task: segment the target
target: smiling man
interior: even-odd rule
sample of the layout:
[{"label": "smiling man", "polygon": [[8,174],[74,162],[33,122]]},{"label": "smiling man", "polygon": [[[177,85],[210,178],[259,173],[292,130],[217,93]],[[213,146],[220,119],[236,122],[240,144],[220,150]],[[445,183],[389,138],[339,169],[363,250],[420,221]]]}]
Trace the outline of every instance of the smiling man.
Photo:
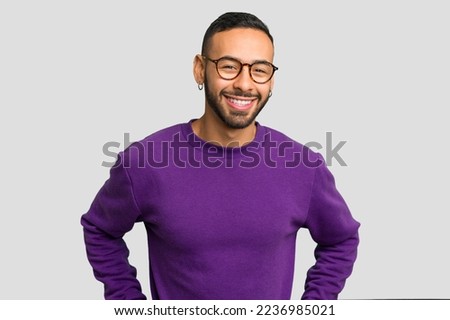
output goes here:
[{"label": "smiling man", "polygon": [[[255,133],[255,127],[254,122],[256,117],[268,101],[273,85],[273,74],[277,68],[271,63],[274,56],[274,51],[271,38],[263,31],[251,28],[235,28],[230,30],[222,31],[211,36],[208,32],[205,37],[202,55],[196,57],[194,63],[194,77],[201,87],[203,83],[205,87],[206,106],[204,116],[193,123],[194,133],[203,133],[208,136],[206,140],[214,140],[226,145],[230,143],[243,143],[253,140]],[[219,137],[222,133],[226,136]]]},{"label": "smiling man", "polygon": [[120,153],[108,179],[81,220],[83,226],[88,258],[93,268],[95,277],[104,284],[106,299],[145,299],[134,268],[128,262],[128,250],[123,238],[136,222],[143,222],[147,230],[150,272],[150,285],[152,299],[290,299],[294,270],[296,236],[299,229],[307,228],[317,245],[315,252],[316,261],[308,272],[302,299],[336,299],[351,273],[357,254],[359,224],[352,216],[345,202],[335,187],[334,180],[321,155],[275,130],[254,121],[272,95],[275,73],[273,40],[266,25],[255,16],[247,13],[226,13],[213,22],[204,35],[202,53],[194,57],[194,77],[200,90],[205,90],[205,110],[202,117],[161,130],[133,144]]}]

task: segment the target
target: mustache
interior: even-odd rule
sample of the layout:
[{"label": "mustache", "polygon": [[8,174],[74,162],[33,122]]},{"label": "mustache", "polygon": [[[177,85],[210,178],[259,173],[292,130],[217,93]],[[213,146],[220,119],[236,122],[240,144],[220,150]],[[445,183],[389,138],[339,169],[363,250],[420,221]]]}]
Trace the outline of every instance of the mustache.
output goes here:
[{"label": "mustache", "polygon": [[[236,89],[231,91],[228,91],[224,89],[220,93],[221,95],[225,95],[241,97],[250,98],[256,98],[260,100],[262,100],[262,96],[260,94],[256,94],[249,92],[244,92],[244,91],[240,89]],[[205,90],[205,95],[209,90],[209,83],[208,79],[205,74],[204,84]]]},{"label": "mustache", "polygon": [[243,90],[237,89],[236,90],[230,91],[222,91],[222,94],[225,95],[240,97],[250,98],[254,98],[261,99],[261,95],[248,92],[244,92]]}]

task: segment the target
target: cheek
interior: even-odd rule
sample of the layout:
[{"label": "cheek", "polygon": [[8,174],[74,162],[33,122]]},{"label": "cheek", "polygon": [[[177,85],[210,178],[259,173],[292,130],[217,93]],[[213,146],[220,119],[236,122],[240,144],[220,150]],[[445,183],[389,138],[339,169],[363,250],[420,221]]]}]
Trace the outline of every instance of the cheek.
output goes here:
[{"label": "cheek", "polygon": [[258,88],[258,91],[262,98],[264,99],[269,96],[269,94],[271,90],[271,86],[266,84],[263,85]]},{"label": "cheek", "polygon": [[223,80],[222,79],[208,78],[205,82],[210,93],[216,96],[220,96],[222,92],[229,90],[231,89],[229,81]]}]

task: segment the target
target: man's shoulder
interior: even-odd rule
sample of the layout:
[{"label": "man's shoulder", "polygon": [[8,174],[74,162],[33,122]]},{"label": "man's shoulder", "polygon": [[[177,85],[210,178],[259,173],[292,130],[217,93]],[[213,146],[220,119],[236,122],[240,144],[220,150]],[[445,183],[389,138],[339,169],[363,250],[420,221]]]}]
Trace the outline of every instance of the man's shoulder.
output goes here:
[{"label": "man's shoulder", "polygon": [[291,143],[297,147],[302,149],[305,148],[309,149],[306,145],[302,143],[298,140],[288,135],[283,132],[268,126],[262,126],[263,129],[264,127],[264,135],[265,139],[266,139],[270,138],[272,141],[280,143]]},{"label": "man's shoulder", "polygon": [[298,140],[278,130],[271,127],[266,126],[262,126],[264,134],[264,139],[263,141],[275,143],[277,147],[283,148],[283,150],[290,150],[294,152],[300,152],[307,155],[308,159],[315,161],[316,160],[321,160],[322,156],[319,152],[313,150],[306,144],[304,144]]},{"label": "man's shoulder", "polygon": [[168,127],[158,130],[154,132],[142,139],[138,141],[135,143],[155,142],[172,141],[174,136],[182,134],[187,124],[188,123],[179,123]]},{"label": "man's shoulder", "polygon": [[300,142],[284,133],[278,130],[268,126],[261,126],[264,130],[264,136],[269,136],[274,140],[278,141],[283,142],[283,141],[292,142],[300,146],[301,145],[303,145]]},{"label": "man's shoulder", "polygon": [[134,141],[123,150],[124,151],[119,152],[119,156],[124,159],[127,163],[130,161],[134,163],[136,161],[142,161],[147,156],[149,152],[160,152],[162,149],[162,145],[171,143],[175,139],[185,134],[186,128],[188,125],[188,123],[179,123],[171,126],[160,129],[139,140]]}]

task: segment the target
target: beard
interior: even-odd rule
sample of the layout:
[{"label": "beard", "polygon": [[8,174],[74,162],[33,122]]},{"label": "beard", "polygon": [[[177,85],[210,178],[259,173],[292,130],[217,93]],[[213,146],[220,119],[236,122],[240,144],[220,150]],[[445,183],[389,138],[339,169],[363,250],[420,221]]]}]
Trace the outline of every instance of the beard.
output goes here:
[{"label": "beard", "polygon": [[[224,124],[233,129],[243,129],[251,125],[269,100],[269,96],[263,100],[260,94],[254,94],[246,93],[241,90],[228,91],[222,90],[218,96],[214,96],[214,95],[209,89],[208,83],[207,79],[204,79],[205,97],[208,104],[217,116],[222,120]],[[225,94],[234,96],[239,97],[239,96],[249,98],[257,98],[258,103],[256,107],[253,111],[241,111],[235,110],[228,112],[220,103],[219,97],[224,97]]]}]

